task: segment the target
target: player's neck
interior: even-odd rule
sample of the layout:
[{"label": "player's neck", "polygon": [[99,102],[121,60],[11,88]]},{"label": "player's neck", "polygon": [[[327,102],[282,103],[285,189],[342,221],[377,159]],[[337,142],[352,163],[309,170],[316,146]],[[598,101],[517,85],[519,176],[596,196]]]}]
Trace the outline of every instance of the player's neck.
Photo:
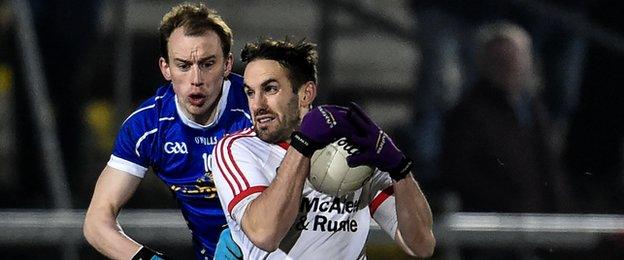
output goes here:
[{"label": "player's neck", "polygon": [[[208,108],[208,112],[201,115],[193,115],[187,111],[184,107],[180,105],[178,101],[176,96],[175,103],[176,101],[176,109],[178,114],[182,119],[185,124],[190,126],[194,128],[204,128],[209,127],[214,124],[215,119],[218,115],[219,111],[219,102],[215,102]],[[217,100],[221,100],[221,95],[220,95]]]},{"label": "player's neck", "polygon": [[[201,115],[197,115],[195,116],[186,114],[187,117],[194,122],[203,126],[207,126],[213,122],[216,116],[218,108],[218,102],[214,102],[209,108],[208,111],[210,111]],[[187,113],[189,112],[185,111],[183,112]],[[216,100],[218,101],[220,97]]]}]

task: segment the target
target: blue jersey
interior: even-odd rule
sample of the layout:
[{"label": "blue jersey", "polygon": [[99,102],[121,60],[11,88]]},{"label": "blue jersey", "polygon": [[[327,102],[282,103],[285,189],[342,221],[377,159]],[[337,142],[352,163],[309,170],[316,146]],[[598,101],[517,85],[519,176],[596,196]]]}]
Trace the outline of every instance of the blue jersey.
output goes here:
[{"label": "blue jersey", "polygon": [[154,173],[171,188],[191,231],[197,256],[202,258],[206,256],[212,259],[219,234],[226,224],[225,218],[218,199],[211,170],[208,165],[213,147],[219,139],[229,134],[251,127],[251,121],[247,99],[243,92],[242,77],[232,74],[224,82],[222,94],[217,107],[217,112],[214,121],[205,126],[199,125],[186,117],[182,112],[171,84],[159,88],[154,96],[146,101],[124,121],[118,134],[108,166],[142,178],[150,166]]}]

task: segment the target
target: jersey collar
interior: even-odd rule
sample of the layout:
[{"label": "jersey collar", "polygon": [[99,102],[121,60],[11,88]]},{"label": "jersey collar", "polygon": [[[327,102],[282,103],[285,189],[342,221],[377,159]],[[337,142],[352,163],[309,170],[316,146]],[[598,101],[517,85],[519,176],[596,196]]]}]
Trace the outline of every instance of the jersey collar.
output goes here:
[{"label": "jersey collar", "polygon": [[175,100],[176,110],[178,115],[183,123],[188,126],[195,129],[207,129],[212,127],[216,125],[225,110],[227,104],[227,100],[231,83],[227,78],[223,83],[222,94],[218,103],[217,108],[216,106],[217,111],[216,115],[212,121],[205,125],[202,125],[191,120],[182,112],[182,108],[179,104],[177,94],[174,99]]},{"label": "jersey collar", "polygon": [[283,141],[276,143],[276,144],[285,150],[289,150],[287,149],[291,146],[290,145],[289,143],[285,141]]}]

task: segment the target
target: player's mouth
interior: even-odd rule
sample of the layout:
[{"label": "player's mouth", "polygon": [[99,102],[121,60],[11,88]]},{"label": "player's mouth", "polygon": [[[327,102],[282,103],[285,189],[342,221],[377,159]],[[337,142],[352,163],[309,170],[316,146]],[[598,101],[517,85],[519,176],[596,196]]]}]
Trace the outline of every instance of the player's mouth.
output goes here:
[{"label": "player's mouth", "polygon": [[255,120],[256,122],[256,127],[259,128],[265,128],[274,121],[276,117],[272,115],[263,115],[259,116],[256,116]]},{"label": "player's mouth", "polygon": [[206,96],[202,94],[192,94],[188,96],[188,100],[191,105],[195,106],[200,107],[204,105],[206,101]]}]

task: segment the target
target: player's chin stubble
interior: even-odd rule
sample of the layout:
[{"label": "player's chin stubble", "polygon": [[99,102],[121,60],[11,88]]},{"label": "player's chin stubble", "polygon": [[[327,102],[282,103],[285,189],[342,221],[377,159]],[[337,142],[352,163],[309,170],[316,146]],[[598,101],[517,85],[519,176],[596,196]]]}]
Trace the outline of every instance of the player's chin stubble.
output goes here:
[{"label": "player's chin stubble", "polygon": [[272,132],[270,127],[259,128],[255,127],[256,135],[262,140],[268,143],[277,143],[283,141],[289,140],[292,132],[297,129],[300,122],[300,113],[297,99],[293,99],[288,104],[288,111],[283,119],[277,119],[280,121]]}]

